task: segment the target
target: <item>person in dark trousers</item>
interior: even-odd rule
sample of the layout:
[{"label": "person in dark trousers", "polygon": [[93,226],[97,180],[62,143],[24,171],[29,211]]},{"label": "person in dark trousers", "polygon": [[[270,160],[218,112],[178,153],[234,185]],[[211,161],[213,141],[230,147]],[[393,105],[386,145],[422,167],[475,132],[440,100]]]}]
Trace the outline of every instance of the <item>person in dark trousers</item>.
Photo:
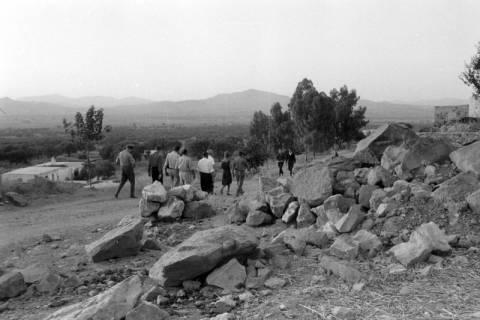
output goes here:
[{"label": "person in dark trousers", "polygon": [[242,151],[240,151],[239,154],[234,160],[232,165],[236,179],[237,183],[237,189],[236,196],[240,196],[244,193],[243,189],[243,185],[245,177],[248,164],[246,160]]},{"label": "person in dark trousers", "polygon": [[293,176],[293,168],[296,161],[296,158],[294,152],[290,149],[289,149],[286,157],[287,159],[288,169],[290,173],[290,176]]},{"label": "person in dark trousers", "polygon": [[277,162],[279,170],[279,176],[283,176],[284,172],[283,173],[283,168],[285,157],[284,152],[281,151],[283,150],[279,150],[277,156]]},{"label": "person in dark trousers", "polygon": [[148,174],[152,179],[152,183],[156,181],[160,181],[163,185],[163,172],[164,156],[162,151],[161,150],[160,146],[156,146],[156,150],[154,153],[150,155],[148,165]]},{"label": "person in dark trousers", "polygon": [[214,189],[213,180],[213,176],[212,174],[214,171],[213,165],[211,161],[208,157],[209,156],[207,152],[205,152],[202,157],[198,162],[197,166],[200,176],[200,180],[201,190],[206,192],[210,194],[213,194]]},{"label": "person in dark trousers", "polygon": [[165,175],[170,177],[171,183],[171,188],[172,188],[179,185],[180,181],[179,174],[179,170],[175,168],[177,168],[177,162],[180,157],[179,151],[180,151],[181,146],[182,145],[179,144],[175,145],[173,150],[167,154],[163,167],[163,171],[165,172]]},{"label": "person in dark trousers", "polygon": [[133,145],[127,145],[126,149],[120,152],[116,160],[116,164],[120,164],[121,170],[121,181],[115,194],[115,198],[117,198],[120,192],[127,180],[130,182],[130,197],[135,198],[134,190],[135,188],[135,176],[134,172],[135,164],[135,160],[132,155]]},{"label": "person in dark trousers", "polygon": [[226,186],[227,188],[227,195],[230,195],[230,188],[232,181],[232,177],[230,165],[230,156],[229,152],[225,152],[224,154],[224,158],[221,163],[221,167],[223,171],[222,176],[222,186],[219,193],[223,195],[223,191]]}]

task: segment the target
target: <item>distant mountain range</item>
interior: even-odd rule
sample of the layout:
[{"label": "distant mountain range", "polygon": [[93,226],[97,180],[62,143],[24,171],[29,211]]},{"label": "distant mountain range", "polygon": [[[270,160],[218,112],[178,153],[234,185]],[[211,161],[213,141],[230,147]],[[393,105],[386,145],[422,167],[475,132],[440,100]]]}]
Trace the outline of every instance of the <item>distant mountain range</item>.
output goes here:
[{"label": "distant mountain range", "polygon": [[[278,102],[286,108],[291,97],[268,92],[251,89],[245,91],[226,94],[221,94],[205,99],[177,101],[155,101],[134,97],[119,99],[111,97],[99,96],[75,98],[70,98],[59,95],[49,95],[29,97],[17,99],[4,98],[0,100],[0,127],[50,127],[60,125],[63,118],[72,119],[76,111],[84,112],[91,104],[105,109],[105,123],[113,125],[130,125],[134,123],[139,125],[190,124],[214,124],[247,123],[251,120],[253,112],[257,110],[268,112],[273,103]],[[371,122],[399,121],[416,122],[433,120],[433,105],[450,105],[467,104],[467,100],[449,98],[438,100],[424,100],[413,103],[391,102],[384,101],[379,102],[361,99],[358,104],[367,107],[367,117]]]}]

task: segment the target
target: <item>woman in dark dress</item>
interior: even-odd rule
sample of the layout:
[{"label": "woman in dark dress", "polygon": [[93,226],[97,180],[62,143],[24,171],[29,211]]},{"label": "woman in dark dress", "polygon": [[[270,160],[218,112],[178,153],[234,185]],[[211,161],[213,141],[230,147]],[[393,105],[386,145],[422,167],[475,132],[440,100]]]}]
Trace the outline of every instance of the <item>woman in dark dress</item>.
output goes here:
[{"label": "woman in dark dress", "polygon": [[230,195],[230,186],[232,182],[232,178],[230,160],[230,156],[228,152],[224,152],[224,157],[221,163],[221,167],[223,171],[222,178],[222,186],[219,194],[223,194],[223,191],[226,185],[227,188],[227,195]]},{"label": "woman in dark dress", "polygon": [[290,149],[288,150],[287,159],[288,169],[290,173],[290,176],[293,176],[293,168],[296,161],[296,158],[294,152]]}]

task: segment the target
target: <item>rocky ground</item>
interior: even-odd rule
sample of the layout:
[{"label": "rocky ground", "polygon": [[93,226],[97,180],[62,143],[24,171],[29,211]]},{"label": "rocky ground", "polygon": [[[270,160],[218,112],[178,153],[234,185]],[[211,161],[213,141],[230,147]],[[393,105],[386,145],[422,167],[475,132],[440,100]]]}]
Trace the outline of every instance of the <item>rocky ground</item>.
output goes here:
[{"label": "rocky ground", "polygon": [[[447,157],[454,149],[448,143],[430,140],[419,140],[404,127],[383,128],[382,142],[388,137],[392,148],[379,152],[371,146],[356,153],[361,162],[341,158],[331,160],[326,156],[307,163],[298,163],[296,177],[276,181],[275,167],[271,164],[255,176],[248,178],[245,185],[246,194],[240,199],[230,196],[213,195],[204,200],[198,195],[181,190],[169,195],[155,187],[145,194],[139,217],[138,200],[112,200],[109,190],[72,195],[57,203],[32,203],[26,208],[0,207],[0,222],[4,222],[1,254],[3,279],[0,283],[0,294],[7,292],[5,282],[21,294],[0,302],[0,319],[90,319],[85,310],[94,310],[96,319],[146,319],[200,319],[480,319],[480,270],[478,263],[480,256],[479,192],[480,182],[471,158],[472,147],[455,151],[454,164]],[[14,270],[22,270],[23,279],[14,279]],[[207,203],[215,214],[199,206],[200,201]],[[377,156],[380,164],[366,164]],[[64,307],[78,302],[83,303],[70,309]],[[397,144],[410,139],[412,144]],[[99,305],[116,306],[102,309]],[[122,219],[133,213],[134,218]],[[142,176],[144,186],[148,179]]]}]

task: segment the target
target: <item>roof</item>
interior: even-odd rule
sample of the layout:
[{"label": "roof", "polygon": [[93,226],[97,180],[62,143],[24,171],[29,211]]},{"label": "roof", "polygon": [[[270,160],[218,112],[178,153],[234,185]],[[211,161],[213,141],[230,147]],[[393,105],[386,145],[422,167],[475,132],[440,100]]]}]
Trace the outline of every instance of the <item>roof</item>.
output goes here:
[{"label": "roof", "polygon": [[51,167],[31,166],[33,167],[29,167],[17,169],[6,173],[3,175],[16,174],[21,174],[36,175],[47,174],[58,170],[62,167]]},{"label": "roof", "polygon": [[36,165],[36,167],[81,167],[83,166],[83,162],[47,162],[45,163],[44,163]]}]

